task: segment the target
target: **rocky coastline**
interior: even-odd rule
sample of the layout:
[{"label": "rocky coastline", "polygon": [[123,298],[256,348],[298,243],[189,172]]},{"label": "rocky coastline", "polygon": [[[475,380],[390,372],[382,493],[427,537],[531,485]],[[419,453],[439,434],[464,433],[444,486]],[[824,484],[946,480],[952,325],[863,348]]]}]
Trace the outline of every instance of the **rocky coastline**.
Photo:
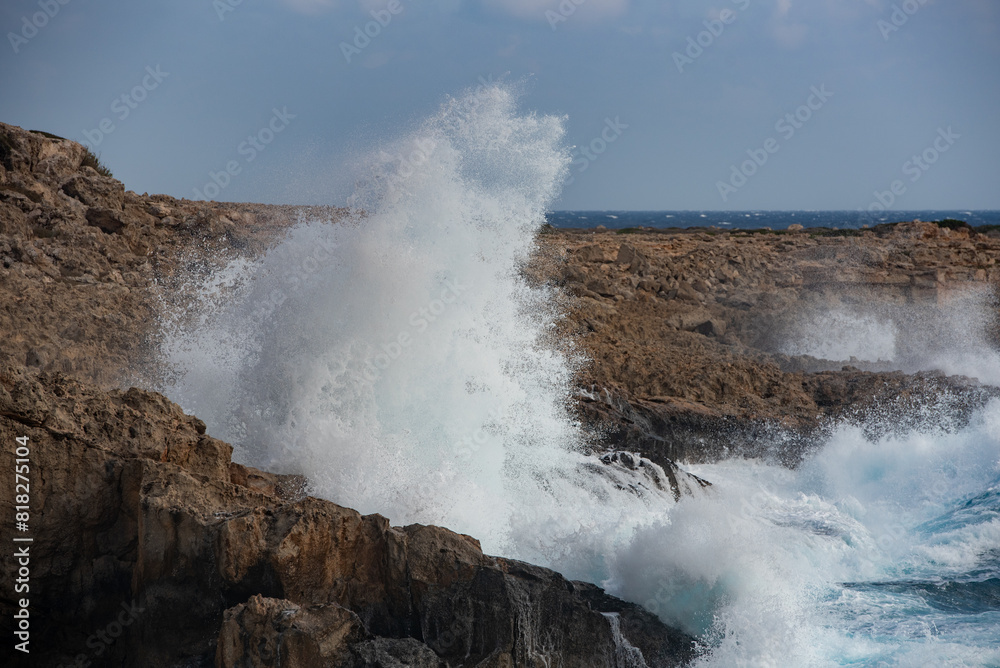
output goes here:
[{"label": "rocky coastline", "polygon": [[[580,418],[602,431],[604,446],[638,451],[655,460],[712,461],[731,456],[772,456],[793,465],[836,423],[849,420],[871,430],[888,429],[882,416],[892,414],[898,427],[906,429],[919,419],[956,427],[1000,391],[974,377],[949,376],[937,370],[905,372],[892,362],[826,359],[783,351],[781,346],[801,335],[796,326],[819,315],[839,311],[858,312],[914,333],[907,345],[921,346],[933,335],[962,340],[974,334],[955,329],[940,313],[958,303],[973,302],[985,327],[984,342],[993,346],[1000,340],[995,289],[1000,283],[1000,230],[976,230],[954,220],[942,223],[912,221],[859,230],[803,229],[784,231],[546,229],[540,236],[540,253],[528,271],[537,282],[558,286],[566,301],[561,330],[589,360],[578,375]],[[942,320],[951,331],[928,331],[924,323]]]},{"label": "rocky coastline", "polygon": [[[182,298],[179,283],[236,257],[260,254],[302,216],[341,217],[339,209],[196,202],[133,192],[87,163],[87,150],[74,142],[0,123],[0,443],[13,454],[17,437],[27,437],[30,451],[30,656],[17,665],[112,666],[626,666],[633,647],[649,666],[683,666],[697,654],[694,639],[635,605],[544,568],[483,554],[476,538],[418,524],[404,527],[305,495],[303,480],[233,464],[231,446],[208,435],[205,424],[157,393],[156,335],[165,305]],[[844,304],[915,305],[932,309],[967,294],[988,294],[1000,281],[1000,234],[959,225],[911,222],[861,231],[543,230],[527,277],[557,289],[564,312],[558,332],[590,361],[578,371],[577,409],[606,465],[634,465],[636,452],[664,467],[676,496],[703,483],[674,464],[740,456],[774,456],[793,466],[835,421],[925,404],[937,407],[927,419],[961,421],[1000,391],[971,377],[896,370],[874,363],[836,361],[782,351],[778,344],[806,314]],[[18,628],[17,562],[7,555],[0,569],[0,627],[9,639]],[[0,483],[0,508],[7,519],[16,515],[14,478]]]},{"label": "rocky coastline", "polygon": [[[18,560],[5,557],[0,572],[3,635],[13,639],[22,596],[26,597],[30,654],[13,656],[9,665],[120,666],[524,666],[549,665],[554,656],[565,666],[624,666],[623,651],[639,649],[650,666],[681,666],[695,654],[694,639],[665,625],[641,607],[613,598],[591,584],[569,581],[551,570],[483,554],[475,538],[428,526],[393,527],[380,515],[367,515],[303,494],[303,480],[247,468],[231,462],[232,447],[207,435],[205,425],[157,393],[126,386],[156,382],[154,332],[182,277],[205,275],[234,256],[258,254],[303,215],[341,216],[337,209],[208,203],[137,194],[85,164],[86,150],[76,143],[0,123],[0,419],[0,436],[12,458],[19,439],[26,437],[30,453],[29,588],[17,594]],[[7,518],[15,517],[14,479],[6,476],[0,488],[0,507]]]}]

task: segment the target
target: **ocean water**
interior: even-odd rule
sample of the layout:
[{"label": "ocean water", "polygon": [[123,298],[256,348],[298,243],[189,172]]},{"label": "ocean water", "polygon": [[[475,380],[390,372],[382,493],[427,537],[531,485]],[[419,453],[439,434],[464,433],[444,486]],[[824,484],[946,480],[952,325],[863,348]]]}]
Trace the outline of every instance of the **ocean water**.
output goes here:
[{"label": "ocean water", "polygon": [[1000,225],[1000,210],[926,210],[900,211],[890,210],[881,212],[857,211],[553,211],[547,213],[546,221],[557,228],[591,228],[603,226],[609,229],[620,229],[636,227],[668,228],[715,227],[722,229],[751,229],[768,228],[781,231],[796,223],[806,228],[854,229],[886,223],[917,220],[932,221],[951,219],[966,221],[970,226]]},{"label": "ocean water", "polygon": [[359,510],[384,514],[395,523],[434,523],[480,538],[485,551],[549,566],[572,578],[596,582],[698,636],[706,651],[698,666],[1000,666],[1000,404],[991,404],[963,431],[913,432],[871,442],[858,427],[843,426],[796,471],[753,459],[687,468],[715,484],[677,502],[648,475],[601,462],[588,452],[593,439],[571,416],[573,370],[586,362],[570,344],[553,338],[554,294],[525,283],[519,271],[568,171],[570,156],[560,118],[523,112],[513,91],[492,85],[455,97],[413,131],[375,148],[352,202],[359,211],[344,222],[305,218],[262,259],[235,261],[201,289],[192,317],[164,323],[163,355],[175,378],[163,391],[209,425],[210,433],[236,444],[235,458],[258,467],[307,475],[312,493]]}]

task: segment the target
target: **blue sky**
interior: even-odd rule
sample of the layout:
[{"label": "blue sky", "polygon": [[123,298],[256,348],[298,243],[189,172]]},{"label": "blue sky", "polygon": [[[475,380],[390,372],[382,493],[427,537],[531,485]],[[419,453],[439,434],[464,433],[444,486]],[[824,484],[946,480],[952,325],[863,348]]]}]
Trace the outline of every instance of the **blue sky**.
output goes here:
[{"label": "blue sky", "polygon": [[[282,203],[342,203],[350,192],[345,162],[384,136],[393,136],[435,110],[445,97],[485,80],[522,81],[524,109],[567,116],[568,142],[580,148],[558,209],[859,209],[895,193],[890,209],[1000,209],[1000,3],[995,0],[663,0],[399,0],[392,15],[387,0],[178,0],[171,3],[11,0],[0,11],[5,43],[0,48],[0,120],[96,144],[95,150],[130,190],[194,198],[231,161],[240,169],[214,199]],[[392,19],[348,62],[343,48],[374,16]],[[241,143],[267,126],[281,130],[259,151]],[[597,141],[617,118],[614,142]]]}]

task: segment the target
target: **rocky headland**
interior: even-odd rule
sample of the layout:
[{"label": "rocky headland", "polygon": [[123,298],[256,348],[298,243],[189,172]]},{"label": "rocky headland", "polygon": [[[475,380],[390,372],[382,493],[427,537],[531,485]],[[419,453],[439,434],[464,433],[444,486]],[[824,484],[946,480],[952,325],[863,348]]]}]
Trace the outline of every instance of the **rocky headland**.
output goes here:
[{"label": "rocky headland", "polygon": [[[184,283],[239,256],[260,254],[302,216],[321,215],[336,221],[342,210],[199,202],[128,192],[80,144],[0,123],[0,444],[12,471],[17,437],[28,437],[30,490],[30,590],[15,594],[20,565],[12,555],[16,497],[13,474],[4,476],[0,496],[7,547],[0,566],[0,629],[13,639],[21,597],[29,600],[30,655],[15,655],[7,665],[124,666],[631,666],[636,648],[648,666],[681,666],[695,656],[694,640],[639,607],[543,568],[484,554],[475,538],[428,526],[392,527],[388,521],[307,496],[302,478],[277,475],[232,463],[232,447],[206,433],[205,424],[157,393],[157,338],[164,310],[184,299]],[[774,455],[793,466],[832,422],[920,405],[941,406],[934,419],[958,421],[999,392],[975,379],[782,352],[781,344],[806,314],[842,305],[935,308],[966,295],[988,295],[1000,278],[1000,238],[992,231],[916,222],[856,232],[826,231],[544,230],[536,259],[525,270],[531,280],[557,286],[565,310],[559,332],[590,360],[579,370],[577,411],[599,436],[594,443],[606,466],[638,466],[636,452],[664,466],[676,495],[706,483],[684,473],[673,461],[705,461],[727,456]]]}]

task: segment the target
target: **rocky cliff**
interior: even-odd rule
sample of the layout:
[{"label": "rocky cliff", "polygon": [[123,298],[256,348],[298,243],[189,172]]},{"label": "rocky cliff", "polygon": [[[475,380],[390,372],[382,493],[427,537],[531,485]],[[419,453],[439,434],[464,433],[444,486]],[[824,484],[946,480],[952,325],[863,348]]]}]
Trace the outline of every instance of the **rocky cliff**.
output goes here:
[{"label": "rocky cliff", "polygon": [[[21,437],[29,489],[20,499],[11,474],[0,483],[0,504],[6,548],[0,564],[0,629],[11,647],[14,630],[27,629],[30,654],[4,650],[5,665],[54,666],[428,666],[632,666],[639,651],[649,667],[685,664],[694,654],[693,640],[642,609],[609,596],[592,584],[569,581],[547,569],[483,554],[476,539],[429,526],[392,527],[383,516],[365,515],[303,494],[303,480],[247,468],[231,462],[232,447],[207,435],[205,425],[157,393],[125,386],[156,381],[156,338],[162,311],[183,296],[181,277],[205,275],[233,256],[259,253],[301,215],[339,216],[338,210],[194,202],[128,192],[76,143],[0,123],[0,441],[10,473]],[[24,531],[13,525],[17,505],[29,505]]]},{"label": "rocky cliff", "polygon": [[[624,642],[640,650],[649,666],[678,666],[693,655],[692,639],[667,627],[640,607],[612,598],[593,585],[568,581],[550,570],[483,554],[475,538],[428,526],[393,527],[380,515],[366,515],[302,494],[302,479],[270,474],[231,463],[232,447],[205,434],[205,425],[158,394],[137,389],[105,391],[66,376],[8,367],[0,370],[0,432],[12,451],[15,437],[28,437],[31,487],[30,552],[30,660],[23,665],[220,666],[428,666],[615,666]],[[11,639],[15,602],[11,599],[18,566],[9,556],[2,561],[4,635]],[[12,484],[4,481],[0,504],[6,517],[14,516]],[[607,615],[615,615],[624,640],[616,638]]]},{"label": "rocky cliff", "polygon": [[0,328],[5,338],[0,360],[48,371],[66,372],[108,388],[148,372],[155,349],[154,337],[165,302],[178,297],[169,290],[180,275],[193,276],[210,271],[237,254],[257,254],[301,215],[322,215],[336,219],[337,209],[195,202],[158,195],[139,195],[125,189],[122,183],[94,169],[99,165],[80,144],[0,123],[0,291]]}]

